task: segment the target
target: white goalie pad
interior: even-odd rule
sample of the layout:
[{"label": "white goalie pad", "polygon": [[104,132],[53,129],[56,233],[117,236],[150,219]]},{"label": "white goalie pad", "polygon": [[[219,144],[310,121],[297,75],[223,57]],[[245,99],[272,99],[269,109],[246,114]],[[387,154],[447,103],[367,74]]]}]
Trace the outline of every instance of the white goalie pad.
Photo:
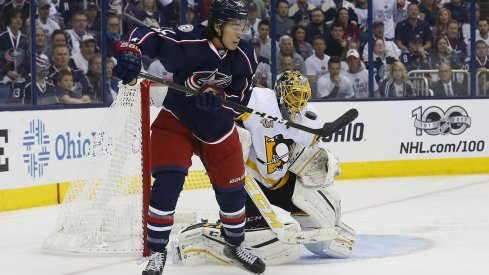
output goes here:
[{"label": "white goalie pad", "polygon": [[[178,239],[178,244],[173,244],[174,262],[186,265],[221,264],[229,264],[230,262],[227,257],[223,254],[224,244],[224,239],[221,235],[220,229],[221,225],[219,224],[199,223],[182,230],[179,234]],[[255,229],[250,231],[246,231],[245,238],[245,245],[249,247],[255,255],[262,259],[268,265],[276,265],[293,261],[300,257],[300,244],[286,244],[277,240],[276,235],[269,229]],[[293,230],[299,230],[298,224],[286,224],[287,228]]]},{"label": "white goalie pad", "polygon": [[341,201],[339,195],[330,188],[332,187],[310,188],[304,186],[301,181],[297,181],[295,185],[294,192],[292,198],[293,203],[311,217],[318,227],[323,228],[328,228],[333,227],[340,221],[341,215]]},{"label": "white goalie pad", "polygon": [[322,142],[315,145],[307,147],[305,147],[299,144],[295,144],[292,154],[292,160],[288,170],[300,177],[304,185],[310,187],[326,186],[332,183],[336,176],[340,175],[340,169],[339,160],[327,149],[323,147]]},{"label": "white goalie pad", "polygon": [[[355,232],[353,229],[342,222],[335,226],[335,230],[336,230],[339,236],[335,239],[330,241],[326,241],[311,243],[304,244],[307,249],[313,253],[319,256],[325,257],[340,258],[347,258],[351,256],[356,238]],[[317,224],[308,216],[294,216],[299,222],[303,230],[307,230],[309,229],[316,228]]]},{"label": "white goalie pad", "polygon": [[240,126],[236,127],[238,132],[240,142],[242,146],[243,156],[245,163],[248,158],[248,156],[252,142],[251,135],[250,131],[242,127],[238,127]]}]

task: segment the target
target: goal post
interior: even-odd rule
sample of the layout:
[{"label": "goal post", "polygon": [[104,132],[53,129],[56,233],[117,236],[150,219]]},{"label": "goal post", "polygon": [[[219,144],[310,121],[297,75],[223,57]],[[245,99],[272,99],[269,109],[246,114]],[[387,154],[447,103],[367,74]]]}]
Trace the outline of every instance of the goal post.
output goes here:
[{"label": "goal post", "polygon": [[[57,252],[100,254],[148,254],[146,247],[146,220],[152,181],[150,158],[151,153],[150,138],[150,124],[160,110],[153,102],[161,102],[167,88],[144,80],[139,80],[135,86],[119,85],[119,93],[112,105],[108,108],[96,132],[94,133],[89,152],[70,186],[60,207],[55,229],[44,241],[42,246],[44,251]],[[197,158],[192,158],[193,163],[176,207],[174,233],[181,225],[197,222],[202,218],[212,221],[218,219],[218,207],[208,178],[203,167]]]}]

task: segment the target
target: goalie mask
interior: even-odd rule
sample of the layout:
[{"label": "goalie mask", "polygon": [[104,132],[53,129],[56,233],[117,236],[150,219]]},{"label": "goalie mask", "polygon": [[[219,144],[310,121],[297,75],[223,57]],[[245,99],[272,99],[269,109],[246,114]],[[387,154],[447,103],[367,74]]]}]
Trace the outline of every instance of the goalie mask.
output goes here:
[{"label": "goalie mask", "polygon": [[301,113],[304,108],[306,107],[307,103],[311,97],[311,89],[307,77],[303,75],[298,71],[294,70],[295,71],[288,71],[284,72],[280,78],[276,81],[274,89],[278,100],[280,104],[286,111],[286,115],[290,118],[295,119],[297,115]]}]

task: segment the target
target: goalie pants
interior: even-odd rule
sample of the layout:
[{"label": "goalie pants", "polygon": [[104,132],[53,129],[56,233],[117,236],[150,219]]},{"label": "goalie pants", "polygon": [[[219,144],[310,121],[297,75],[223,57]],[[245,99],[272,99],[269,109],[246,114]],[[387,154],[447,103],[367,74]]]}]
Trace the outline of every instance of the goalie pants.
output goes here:
[{"label": "goalie pants", "polygon": [[[292,203],[292,195],[293,195],[296,182],[296,175],[289,172],[289,177],[286,183],[282,186],[276,189],[270,189],[266,187],[257,180],[258,185],[259,185],[263,192],[270,202],[272,204],[294,214],[299,213],[303,213],[303,211]],[[251,199],[247,196],[246,205],[247,220],[246,227],[248,229],[269,228],[267,223],[260,213],[258,209]]]},{"label": "goalie pants", "polygon": [[220,207],[220,218],[224,228],[225,238],[228,243],[238,246],[243,241],[246,215],[245,210],[246,192],[244,188],[244,164],[240,141],[236,129],[226,139],[216,144],[208,144],[196,139],[185,126],[168,112],[162,111],[159,115],[157,124],[152,124],[151,149],[152,173],[155,180],[151,193],[150,200],[148,224],[148,247],[154,251],[163,251],[168,243],[169,235],[173,225],[173,218],[177,201],[183,186],[185,178],[191,165],[191,158],[194,153],[200,157],[207,171],[211,183],[216,194],[216,199]]}]

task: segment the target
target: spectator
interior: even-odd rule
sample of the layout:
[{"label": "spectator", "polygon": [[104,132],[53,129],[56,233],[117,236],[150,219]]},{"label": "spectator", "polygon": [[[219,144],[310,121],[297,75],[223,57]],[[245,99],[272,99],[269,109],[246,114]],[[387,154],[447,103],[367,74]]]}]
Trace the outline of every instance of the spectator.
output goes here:
[{"label": "spectator", "polygon": [[347,45],[347,41],[343,39],[343,32],[344,34],[343,26],[338,22],[334,22],[332,26],[331,27],[331,31],[330,35],[326,41],[327,48],[326,49],[325,53],[330,56],[335,56],[340,57],[344,49]]},{"label": "spectator", "polygon": [[147,26],[159,28],[159,27],[168,26],[167,22],[166,22],[164,17],[163,12],[158,9],[158,5],[156,0],[142,0],[134,4],[130,4],[130,8],[129,13],[133,14],[135,17],[147,25]]},{"label": "spectator", "polygon": [[391,0],[379,0],[375,1],[372,1],[373,21],[376,22],[378,21],[383,22],[385,28],[385,32],[384,36],[386,40],[394,40],[395,34],[395,28],[396,26],[394,22],[394,14],[398,9],[397,5],[397,1]]},{"label": "spectator", "polygon": [[37,2],[38,17],[35,22],[36,22],[36,26],[42,27],[45,31],[47,39],[49,40],[51,36],[54,31],[60,29],[60,25],[54,20],[50,17],[50,15],[51,5],[49,0],[41,0]]},{"label": "spectator", "polygon": [[268,19],[269,17],[269,11],[267,11],[266,5],[270,6],[270,3],[266,4],[265,3],[263,0],[246,0],[245,3],[246,4],[254,3],[257,6],[258,14],[257,16],[262,20],[264,19]]},{"label": "spectator", "polygon": [[406,69],[403,64],[399,61],[395,61],[388,70],[388,79],[387,79],[381,83],[379,91],[381,97],[407,97],[416,96],[416,91],[413,83],[408,80],[408,75]]},{"label": "spectator", "polygon": [[314,54],[305,60],[305,63],[307,71],[306,75],[307,75],[311,88],[313,95],[317,95],[317,80],[322,76],[328,73],[328,61],[331,58],[324,53],[326,46],[325,41],[322,35],[317,35],[313,40]]},{"label": "spectator", "polygon": [[439,81],[432,84],[432,90],[435,96],[445,96],[449,97],[458,96],[468,96],[468,92],[465,86],[459,83],[452,80],[452,69],[449,64],[443,63],[439,66],[438,71]]},{"label": "spectator", "polygon": [[82,96],[86,95],[90,97],[94,97],[93,87],[91,86],[86,77],[81,70],[75,67],[74,64],[70,65],[70,60],[69,51],[67,46],[58,46],[53,49],[52,63],[48,75],[48,80],[55,85],[57,85],[56,81],[59,79],[58,73],[63,70],[71,72],[71,76],[74,87],[71,91],[71,95],[76,98],[82,98]]},{"label": "spectator", "polygon": [[277,6],[276,27],[276,37],[279,38],[285,34],[289,34],[291,29],[296,25],[294,21],[290,18],[288,17],[289,5],[288,1],[286,0],[277,0]]},{"label": "spectator", "polygon": [[60,29],[65,30],[63,29],[72,28],[70,20],[73,18],[73,15],[76,9],[76,1],[70,0],[54,0],[56,1],[51,0],[52,5],[51,6],[50,15],[54,21],[55,20],[60,26]]},{"label": "spectator", "polygon": [[451,14],[449,10],[445,8],[440,8],[437,14],[436,24],[435,25],[432,29],[432,31],[434,38],[437,38],[445,35],[448,29],[448,23],[452,20]]},{"label": "spectator", "polygon": [[255,50],[255,54],[257,57],[257,64],[258,62],[257,68],[255,73],[254,84],[256,86],[261,87],[272,88],[272,86],[271,79],[272,81],[271,69],[269,60],[261,56],[260,53],[261,49],[260,42],[258,39],[255,38],[250,41]]},{"label": "spectator", "polygon": [[[50,83],[46,81],[46,78],[49,67],[49,58],[45,54],[41,54],[36,57],[36,74],[37,98],[37,105],[47,105],[60,103],[60,98],[66,94],[60,92],[60,90]],[[33,81],[25,81],[23,87],[16,88],[14,84],[13,97],[19,99],[21,102],[21,104],[31,104],[32,85]]]},{"label": "spectator", "polygon": [[279,71],[278,69],[279,74],[277,75],[277,79],[279,79],[282,75],[283,73],[287,71],[291,71],[295,70],[294,65],[294,63],[292,57],[288,56],[284,56],[284,57],[280,59],[279,64]]},{"label": "spectator", "polygon": [[311,15],[311,11],[316,7],[308,2],[308,0],[297,0],[297,2],[291,6],[288,12],[288,16],[298,25],[306,26],[310,23]]},{"label": "spectator", "polygon": [[460,25],[461,24],[467,21],[467,15],[466,13],[467,7],[463,0],[449,0],[451,1],[443,6],[450,10],[453,19],[457,21]]},{"label": "spectator", "polygon": [[412,70],[431,70],[431,61],[429,53],[425,50],[422,44],[423,42],[422,38],[418,34],[417,36],[412,37],[409,43],[409,50],[402,53],[400,57],[400,61],[404,64],[408,72]]},{"label": "spectator", "polygon": [[420,13],[419,14],[420,19],[427,22],[431,27],[435,26],[437,20],[437,16],[439,8],[436,2],[436,0],[421,0],[421,2],[419,6]]},{"label": "spectator", "polygon": [[[367,70],[362,67],[362,63],[361,59],[357,50],[352,49],[348,51],[347,56],[348,70],[345,74],[345,77],[351,81],[355,98],[369,98],[369,75]],[[374,82],[374,91],[378,90],[376,82]]]},{"label": "spectator", "polygon": [[[270,61],[272,60],[271,55],[271,40],[269,36],[270,30],[270,22],[266,19],[260,21],[258,28],[258,39],[259,37],[261,51],[260,52],[261,56],[268,59]],[[278,42],[276,45],[276,52],[278,52],[279,51]]]},{"label": "spectator", "polygon": [[406,51],[408,49],[408,45],[413,36],[417,36],[421,37],[422,41],[422,45],[426,51],[432,47],[432,34],[430,26],[424,21],[418,19],[419,13],[419,7],[415,4],[412,3],[408,5],[408,18],[402,21],[396,26],[395,31],[395,41],[397,45],[402,51]]},{"label": "spectator", "polygon": [[102,85],[102,54],[98,53],[91,55],[88,61],[88,66],[89,68],[86,76],[91,86],[92,86],[95,94],[90,97],[91,103],[104,103],[104,93],[108,103],[113,101],[110,91],[109,85]]},{"label": "spectator", "polygon": [[477,28],[475,38],[476,36],[476,41],[481,40],[483,40],[489,47],[489,26],[488,22],[489,20],[486,18],[482,18],[477,21]]},{"label": "spectator", "polygon": [[295,49],[296,52],[301,55],[304,60],[308,58],[309,56],[313,55],[313,49],[311,44],[305,41],[306,34],[306,30],[304,26],[298,26],[295,27],[292,31],[293,45]]},{"label": "spectator", "polygon": [[38,26],[35,28],[36,34],[36,49],[35,51],[37,55],[44,54],[46,54],[48,50],[48,43],[45,31],[42,27]]},{"label": "spectator", "polygon": [[107,56],[110,57],[114,55],[114,46],[116,42],[120,41],[121,37],[120,30],[120,23],[119,18],[118,16],[113,14],[109,14],[107,18],[107,33],[106,38],[107,36]]},{"label": "spectator", "polygon": [[476,43],[476,57],[477,65],[476,63],[477,72],[479,77],[478,79],[479,83],[478,90],[478,95],[486,95],[489,91],[489,65],[488,46],[485,41],[479,39]]},{"label": "spectator", "polygon": [[[195,4],[192,4],[189,2],[186,9],[185,20],[185,24],[199,24],[200,22],[197,15],[196,11]],[[179,16],[179,25],[182,25],[181,18],[181,16]]]},{"label": "spectator", "polygon": [[448,43],[445,37],[441,37],[435,40],[435,45],[433,53],[431,57],[431,61],[433,69],[437,68],[443,63],[450,64],[451,68],[455,69],[459,69],[462,67],[462,63],[459,57],[452,48],[448,46]]},{"label": "spectator", "polygon": [[52,50],[58,46],[68,46],[67,42],[68,40],[68,36],[64,31],[60,30],[55,30],[52,35],[51,37],[51,41],[48,47],[47,54],[45,55],[50,56],[52,56]]},{"label": "spectator", "polygon": [[[382,21],[378,21],[373,23],[373,32],[374,40],[378,39],[382,39],[384,42],[385,50],[394,54],[394,55],[397,59],[401,54],[402,52],[392,40],[386,40],[384,37],[384,24]],[[363,49],[363,55],[362,55],[365,62],[368,62],[368,51],[369,47],[366,43]]]},{"label": "spectator", "polygon": [[250,27],[249,29],[250,33],[246,34],[247,38],[247,40],[258,37],[258,27],[259,23],[261,20],[258,16],[258,9],[256,4],[252,2],[247,5],[248,11],[248,23]]},{"label": "spectator", "polygon": [[448,47],[452,50],[459,56],[460,60],[465,61],[466,61],[467,55],[467,47],[464,41],[463,37],[461,37],[459,30],[459,23],[455,20],[451,20],[448,24],[448,29],[446,33],[445,37],[448,42]]},{"label": "spectator", "polygon": [[101,32],[101,27],[99,13],[99,8],[96,1],[87,1],[86,4],[85,14],[87,19],[87,31],[91,32],[92,33],[96,33]]},{"label": "spectator", "polygon": [[11,0],[3,6],[3,8],[0,12],[1,15],[5,15],[9,13],[10,11],[15,9],[17,10],[21,10],[25,18],[30,18],[30,2],[26,0]]},{"label": "spectator", "polygon": [[89,65],[89,60],[95,52],[96,50],[96,41],[94,37],[90,34],[87,34],[82,37],[80,51],[77,53],[71,56],[71,58],[76,66],[78,68],[85,74],[87,74]]},{"label": "spectator", "polygon": [[[299,71],[304,75],[306,74],[306,70],[304,60],[301,56],[294,51],[293,42],[291,37],[287,35],[285,35],[280,38],[279,43],[279,51],[277,55],[279,63],[281,59],[285,56],[289,56],[293,59],[294,69]],[[281,67],[277,67],[278,70]]]},{"label": "spectator", "polygon": [[0,85],[5,84],[9,86],[12,81],[19,81],[26,76],[30,71],[29,43],[26,35],[21,32],[21,30],[25,22],[25,18],[22,10],[18,9],[12,8],[4,15],[5,21],[5,27],[0,29]]},{"label": "spectator", "polygon": [[343,34],[343,39],[346,40],[359,40],[360,36],[359,30],[356,22],[351,20],[350,21],[348,10],[345,8],[339,8],[334,21],[338,21],[342,26],[344,31]]},{"label": "spectator", "polygon": [[[408,5],[406,5],[406,0],[396,0],[397,4],[397,9],[394,11],[393,20],[396,25],[400,22],[407,19],[408,15]],[[409,2],[415,3],[417,4],[418,2],[411,1]]]},{"label": "spectator", "polygon": [[354,97],[353,87],[351,81],[346,77],[342,75],[341,70],[341,60],[337,57],[331,57],[328,62],[328,73],[320,77],[317,82],[317,90],[318,98],[350,98]]},{"label": "spectator", "polygon": [[68,44],[71,48],[71,52],[73,55],[79,52],[80,48],[80,44],[81,40],[84,35],[89,34],[87,31],[87,19],[86,15],[82,12],[75,12],[73,15],[71,22],[73,28],[71,29],[65,30],[68,35]]},{"label": "spectator", "polygon": [[306,36],[305,40],[309,43],[312,44],[313,42],[313,38],[318,35],[322,35],[325,40],[328,37],[329,29],[324,19],[324,15],[321,9],[320,8],[316,8],[311,11],[311,21],[306,27]]},{"label": "spectator", "polygon": [[58,93],[61,94],[60,101],[66,104],[86,104],[91,102],[89,97],[86,95],[81,95],[78,90],[79,88],[76,84],[74,85],[73,75],[71,71],[66,70],[62,70],[58,72],[56,82],[56,86],[58,89]]},{"label": "spectator", "polygon": [[321,8],[324,12],[326,21],[332,21],[340,8],[346,8],[348,11],[350,19],[357,22],[358,21],[357,16],[355,12],[355,8],[353,4],[345,0],[324,0],[324,2],[321,7]]},{"label": "spectator", "polygon": [[118,94],[118,83],[121,80],[113,76],[113,69],[115,65],[112,59],[107,57],[106,62],[106,70],[108,85],[108,90],[110,90],[110,95],[111,96],[106,98],[106,103],[111,104],[116,98]]},{"label": "spectator", "polygon": [[358,18],[358,25],[360,33],[360,40],[362,44],[366,42],[368,38],[368,23],[367,19],[368,15],[368,0],[357,0],[356,2],[355,13],[357,14]]},{"label": "spectator", "polygon": [[392,52],[386,51],[383,39],[376,39],[374,43],[373,57],[374,63],[373,68],[374,66],[374,77],[377,84],[380,85],[383,81],[389,77],[390,67],[396,62],[398,62],[398,60]]}]

